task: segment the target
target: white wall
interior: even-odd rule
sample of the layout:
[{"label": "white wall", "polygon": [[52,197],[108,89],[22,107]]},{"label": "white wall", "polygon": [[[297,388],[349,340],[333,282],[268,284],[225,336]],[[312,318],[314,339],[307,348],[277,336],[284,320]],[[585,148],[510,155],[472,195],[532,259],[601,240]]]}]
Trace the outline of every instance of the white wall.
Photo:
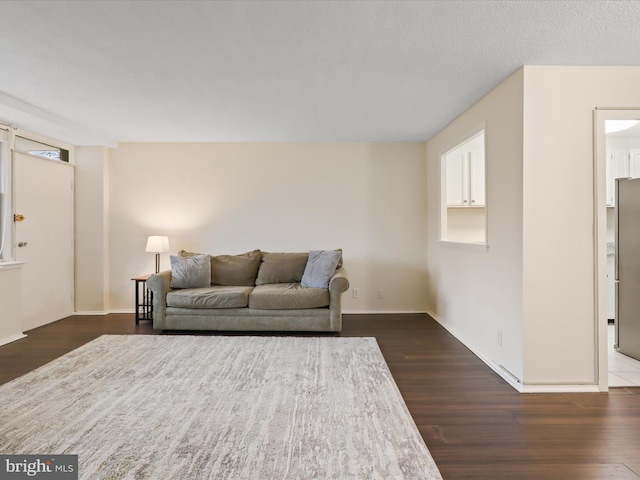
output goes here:
[{"label": "white wall", "polygon": [[0,265],[0,304],[2,307],[2,315],[0,318],[0,346],[6,344],[24,337],[22,325],[22,313],[21,309],[22,299],[22,280],[21,271],[23,266],[15,262],[1,262],[5,264]]},{"label": "white wall", "polygon": [[109,269],[108,258],[109,254],[108,233],[108,170],[109,149],[102,147],[76,147],[75,190],[75,252],[76,256],[75,279],[75,312],[80,313],[106,313],[109,309]]},{"label": "white wall", "polygon": [[525,377],[528,383],[594,383],[596,375],[596,349],[597,333],[594,302],[594,223],[593,110],[598,107],[640,107],[640,67],[537,67],[525,67],[524,216],[524,288],[523,305]]},{"label": "white wall", "polygon": [[[427,142],[428,252],[428,268],[430,277],[429,310],[435,318],[495,367],[502,366],[518,378],[522,378],[522,184],[523,115],[522,108],[523,72],[519,71]],[[439,241],[440,203],[440,155],[476,131],[486,122],[486,167],[487,183],[486,204],[488,248],[464,248]],[[502,345],[497,341],[501,332]]]},{"label": "white wall", "polygon": [[[416,143],[190,143],[184,144],[133,143],[120,145],[112,151],[109,163],[109,206],[110,309],[132,311],[134,289],[130,277],[154,271],[154,255],[145,252],[147,235],[169,235],[171,255],[180,249],[216,254],[235,254],[258,248],[267,251],[307,251],[311,249],[342,248],[351,286],[359,290],[360,299],[353,299],[351,290],[343,296],[346,312],[389,311],[426,311],[426,209],[424,144]],[[161,268],[169,268],[169,254],[163,254]],[[378,289],[384,290],[383,299],[378,298]]]}]

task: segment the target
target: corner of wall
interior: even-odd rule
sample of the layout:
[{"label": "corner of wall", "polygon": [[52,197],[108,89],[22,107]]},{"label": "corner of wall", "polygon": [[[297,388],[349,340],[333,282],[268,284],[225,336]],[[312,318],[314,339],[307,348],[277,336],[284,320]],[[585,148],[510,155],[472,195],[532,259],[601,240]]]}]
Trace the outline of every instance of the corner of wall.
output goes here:
[{"label": "corner of wall", "polygon": [[76,312],[108,312],[108,307],[108,167],[110,149],[100,146],[83,146],[75,148],[75,201],[76,229],[75,248],[76,253],[75,308]]}]

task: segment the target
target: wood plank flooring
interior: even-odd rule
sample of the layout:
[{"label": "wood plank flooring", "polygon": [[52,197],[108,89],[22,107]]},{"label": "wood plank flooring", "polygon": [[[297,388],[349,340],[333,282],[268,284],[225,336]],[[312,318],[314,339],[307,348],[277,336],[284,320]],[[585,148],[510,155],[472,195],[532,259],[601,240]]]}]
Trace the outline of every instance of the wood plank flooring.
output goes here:
[{"label": "wood plank flooring", "polygon": [[[613,389],[610,393],[584,394],[519,394],[432,319],[423,314],[379,315],[345,315],[342,336],[375,336],[408,407],[445,480],[462,479],[538,479],[561,480],[640,479],[640,388]],[[132,314],[112,314],[104,316],[75,316],[27,332],[27,338],[0,347],[0,384],[16,378],[103,334],[155,334],[149,322],[143,321],[136,327]]]}]

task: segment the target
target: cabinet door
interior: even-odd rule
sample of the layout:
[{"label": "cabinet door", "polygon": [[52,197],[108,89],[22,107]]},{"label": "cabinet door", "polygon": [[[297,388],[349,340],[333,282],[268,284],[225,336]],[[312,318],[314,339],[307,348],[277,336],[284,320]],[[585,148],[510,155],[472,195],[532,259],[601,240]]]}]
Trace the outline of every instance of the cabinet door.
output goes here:
[{"label": "cabinet door", "polygon": [[636,149],[630,151],[629,177],[636,178],[640,177],[640,150],[634,150]]},{"label": "cabinet door", "polygon": [[446,156],[446,200],[448,206],[463,206],[468,204],[468,177],[466,155],[462,154],[450,154]]},{"label": "cabinet door", "polygon": [[484,154],[470,153],[469,156],[470,190],[470,204],[474,206],[485,206],[485,169]]},{"label": "cabinet door", "polygon": [[609,153],[607,156],[607,177],[606,188],[607,186],[606,195],[607,205],[611,206],[615,205],[615,179],[620,178],[626,178],[630,176],[630,164],[629,155],[625,153]]}]

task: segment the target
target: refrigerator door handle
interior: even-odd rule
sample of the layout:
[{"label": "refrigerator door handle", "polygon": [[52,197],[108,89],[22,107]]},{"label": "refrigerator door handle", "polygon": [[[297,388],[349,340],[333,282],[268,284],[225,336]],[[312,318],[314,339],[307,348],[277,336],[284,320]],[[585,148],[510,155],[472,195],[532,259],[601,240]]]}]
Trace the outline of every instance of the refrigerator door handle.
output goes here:
[{"label": "refrigerator door handle", "polygon": [[615,278],[614,283],[614,296],[615,300],[614,311],[614,346],[613,344],[615,350],[618,350],[619,346],[619,316],[618,312],[619,304],[618,298],[619,292],[619,280]]}]

